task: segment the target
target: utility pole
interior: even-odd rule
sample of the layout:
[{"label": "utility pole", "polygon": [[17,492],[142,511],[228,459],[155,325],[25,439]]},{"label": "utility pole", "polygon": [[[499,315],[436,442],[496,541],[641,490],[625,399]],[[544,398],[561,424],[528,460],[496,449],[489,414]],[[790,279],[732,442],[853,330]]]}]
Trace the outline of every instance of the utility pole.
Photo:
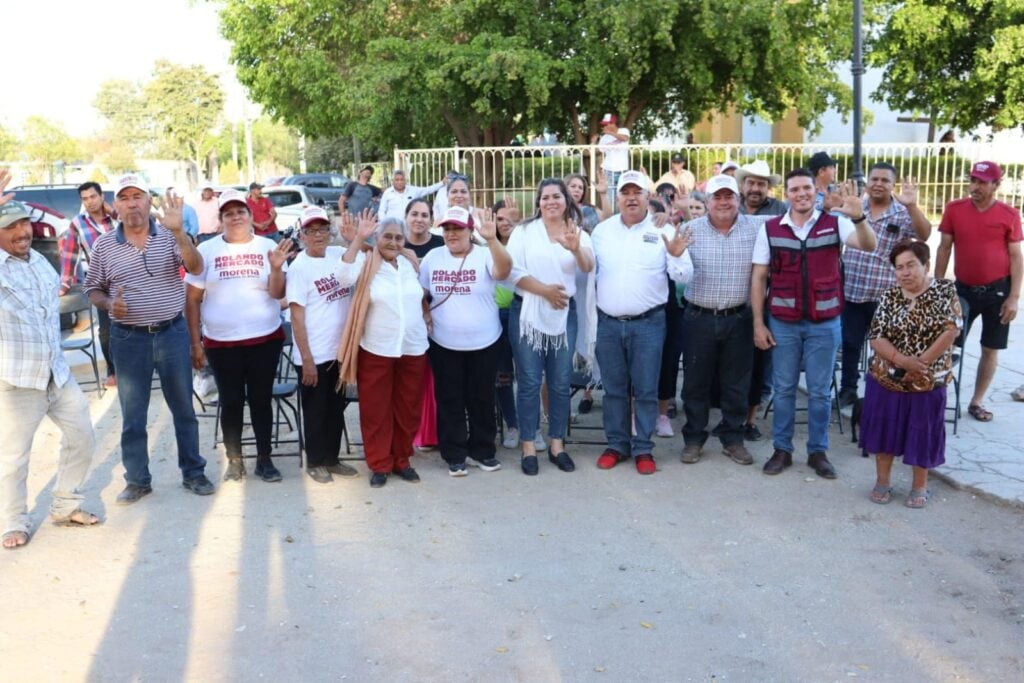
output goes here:
[{"label": "utility pole", "polygon": [[864,72],[862,42],[862,0],[854,0],[853,7],[853,56],[851,70],[853,82],[853,178],[856,182],[858,193],[863,189],[864,181],[862,154],[862,76]]},{"label": "utility pole", "polygon": [[300,134],[298,138],[299,170],[299,174],[303,174],[307,173],[306,146],[306,138],[304,134]]}]

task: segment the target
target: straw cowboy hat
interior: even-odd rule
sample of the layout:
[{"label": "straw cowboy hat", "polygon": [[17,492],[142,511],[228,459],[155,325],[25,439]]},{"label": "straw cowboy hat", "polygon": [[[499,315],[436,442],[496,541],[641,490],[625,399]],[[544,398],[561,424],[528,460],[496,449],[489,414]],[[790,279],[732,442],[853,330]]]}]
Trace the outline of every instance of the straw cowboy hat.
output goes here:
[{"label": "straw cowboy hat", "polygon": [[735,174],[735,178],[738,184],[742,187],[743,181],[748,177],[759,177],[767,180],[770,186],[774,187],[780,184],[782,179],[780,175],[776,174],[772,174],[767,162],[763,160],[757,160],[753,162],[740,167]]}]

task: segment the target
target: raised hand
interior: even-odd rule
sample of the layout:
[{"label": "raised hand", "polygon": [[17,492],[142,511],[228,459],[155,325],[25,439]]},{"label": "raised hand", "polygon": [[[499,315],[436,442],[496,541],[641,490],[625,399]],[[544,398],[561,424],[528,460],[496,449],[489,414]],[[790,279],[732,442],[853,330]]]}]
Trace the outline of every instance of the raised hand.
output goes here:
[{"label": "raised hand", "polygon": [[900,194],[897,196],[897,200],[903,205],[908,207],[916,205],[918,201],[918,186],[915,180],[911,177],[907,177],[902,181]]},{"label": "raised hand", "polygon": [[480,210],[478,209],[474,211],[474,220],[478,232],[482,238],[488,242],[496,238],[497,234],[496,222],[493,212],[489,209]]},{"label": "raised hand", "polygon": [[378,224],[378,217],[368,208],[362,211],[358,217],[356,232],[356,236],[362,241],[368,240],[375,232]]},{"label": "raised hand", "polygon": [[161,219],[161,224],[177,236],[183,231],[183,210],[184,200],[175,194],[169,189],[165,194],[163,203]]},{"label": "raised hand", "polygon": [[273,270],[278,270],[282,268],[288,257],[293,247],[294,243],[292,239],[288,238],[281,241],[275,248],[268,251],[268,260]]},{"label": "raised hand", "polygon": [[555,240],[565,249],[573,253],[577,252],[580,246],[580,231],[575,222],[570,220],[565,223],[565,227],[563,232],[555,236]]},{"label": "raised hand", "polygon": [[340,235],[347,243],[351,243],[355,239],[356,233],[356,227],[352,215],[346,212],[342,212],[338,217]]},{"label": "raised hand", "polygon": [[671,256],[676,257],[681,256],[690,245],[693,239],[692,228],[681,229],[681,224],[676,226],[673,238],[670,241],[663,232],[662,236],[666,249]]},{"label": "raised hand", "polygon": [[826,199],[828,204],[832,204],[826,208],[853,218],[861,217],[864,213],[862,200],[856,190],[856,185],[854,181],[849,181],[841,185],[839,192],[832,192]]},{"label": "raised hand", "polygon": [[608,188],[607,179],[602,172],[595,186],[595,190],[596,190],[598,194],[603,194],[607,193]]},{"label": "raised hand", "polygon": [[12,175],[9,169],[5,168],[0,170],[0,205],[3,205],[15,197],[15,192],[3,194],[7,186],[10,182],[12,178]]}]

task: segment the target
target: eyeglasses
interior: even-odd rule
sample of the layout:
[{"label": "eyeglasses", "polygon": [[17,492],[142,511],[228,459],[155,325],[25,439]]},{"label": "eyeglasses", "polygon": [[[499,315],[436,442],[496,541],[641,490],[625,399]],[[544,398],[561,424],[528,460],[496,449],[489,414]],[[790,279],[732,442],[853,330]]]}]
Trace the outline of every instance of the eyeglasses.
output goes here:
[{"label": "eyeglasses", "polygon": [[302,228],[302,232],[307,235],[313,236],[314,235],[330,234],[331,230],[330,226],[321,226],[317,227],[306,227]]}]

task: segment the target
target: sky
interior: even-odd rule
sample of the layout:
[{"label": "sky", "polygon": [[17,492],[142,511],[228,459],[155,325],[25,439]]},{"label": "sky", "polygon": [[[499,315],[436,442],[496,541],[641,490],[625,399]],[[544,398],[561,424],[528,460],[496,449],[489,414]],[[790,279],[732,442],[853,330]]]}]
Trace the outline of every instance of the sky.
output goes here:
[{"label": "sky", "polygon": [[[91,103],[101,82],[112,79],[148,80],[155,61],[162,58],[185,65],[198,64],[220,77],[226,98],[225,113],[228,120],[240,120],[243,115],[244,89],[238,84],[229,61],[230,45],[220,36],[216,3],[201,0],[0,0],[0,20],[6,26],[20,26],[23,30],[8,32],[4,39],[5,54],[4,73],[8,92],[0,100],[0,125],[18,130],[26,117],[35,114],[62,122],[70,134],[81,137],[100,130],[102,122]],[[15,99],[8,93],[20,93],[24,96]]]}]

